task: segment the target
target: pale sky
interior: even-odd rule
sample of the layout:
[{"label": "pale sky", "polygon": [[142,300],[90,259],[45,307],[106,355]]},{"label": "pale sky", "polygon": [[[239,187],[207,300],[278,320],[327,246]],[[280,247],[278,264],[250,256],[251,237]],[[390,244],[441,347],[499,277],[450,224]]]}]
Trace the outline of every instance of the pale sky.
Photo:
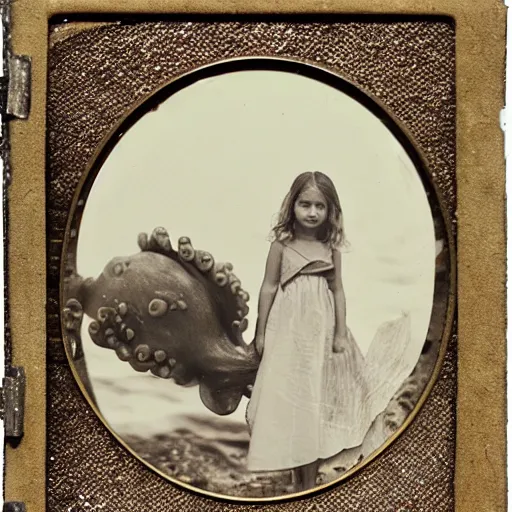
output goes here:
[{"label": "pale sky", "polygon": [[[303,76],[273,71],[242,71],[203,80],[175,94],[135,124],[120,140],[104,164],[88,197],[79,234],[77,268],[81,275],[96,277],[112,257],[137,253],[137,234],[164,225],[175,247],[180,236],[189,236],[194,247],[211,252],[217,261],[230,261],[243,286],[251,295],[247,341],[254,331],[258,295],[269,245],[267,238],[275,215],[294,178],[304,171],[319,170],[330,176],[336,185],[344,213],[345,228],[350,247],[343,255],[343,279],[347,305],[347,322],[364,354],[380,323],[396,318],[406,311],[411,315],[413,344],[423,345],[430,319],[434,282],[435,243],[433,223],[428,202],[416,170],[406,153],[381,121],[353,99],[335,89]],[[84,346],[92,379],[103,374],[107,364],[111,378],[135,375],[128,364],[119,362],[114,352],[95,347],[84,332]],[[108,417],[106,404],[102,409]]]}]

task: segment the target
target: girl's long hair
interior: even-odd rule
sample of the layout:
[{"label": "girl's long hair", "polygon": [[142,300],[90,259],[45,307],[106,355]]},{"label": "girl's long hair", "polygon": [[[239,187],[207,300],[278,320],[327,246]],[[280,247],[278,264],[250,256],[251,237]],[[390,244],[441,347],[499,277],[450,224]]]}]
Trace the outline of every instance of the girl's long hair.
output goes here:
[{"label": "girl's long hair", "polygon": [[306,172],[299,175],[294,181],[282,204],[276,225],[272,228],[272,239],[279,241],[292,240],[295,236],[295,220],[294,208],[296,201],[303,190],[308,187],[316,187],[324,196],[327,202],[327,216],[324,224],[320,227],[319,240],[329,244],[333,247],[339,247],[344,241],[343,216],[340,201],[334,185],[331,179],[326,175],[317,171],[315,172]]}]

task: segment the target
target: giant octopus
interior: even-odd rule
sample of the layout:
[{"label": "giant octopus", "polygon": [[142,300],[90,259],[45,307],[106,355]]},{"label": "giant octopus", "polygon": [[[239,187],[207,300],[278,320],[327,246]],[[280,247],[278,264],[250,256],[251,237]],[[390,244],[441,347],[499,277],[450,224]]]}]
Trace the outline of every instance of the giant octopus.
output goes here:
[{"label": "giant octopus", "polygon": [[[164,379],[172,379],[180,386],[198,385],[201,400],[208,409],[219,415],[226,415],[235,411],[243,395],[250,397],[260,359],[253,343],[246,343],[242,337],[247,325],[249,294],[244,290],[230,263],[217,263],[209,252],[194,249],[189,238],[183,237],[178,240],[178,251],[174,250],[166,229],[159,227],[149,236],[143,232],[137,237],[141,252],[129,257],[117,257],[111,260],[97,279],[85,279],[77,274],[74,247],[69,247],[64,276],[65,304],[63,311],[63,323],[66,343],[79,375],[93,401],[94,393],[89,383],[81,345],[81,326],[84,312],[93,319],[89,326],[90,337],[96,345],[115,351],[119,359],[128,363],[138,372],[147,372]],[[343,452],[324,463],[323,478],[332,479],[367,456],[400,428],[415,407],[432,375],[438,357],[447,319],[446,315],[450,294],[450,251],[440,220],[436,219],[437,245],[435,288],[432,319],[421,355],[411,375],[403,382],[385,410],[377,417],[361,446]]]},{"label": "giant octopus", "polygon": [[[173,248],[167,232],[164,228],[156,228],[149,237],[145,232],[138,236],[139,253],[128,257],[117,257],[111,260],[97,279],[83,278],[76,273],[76,266],[71,250],[68,257],[64,286],[66,301],[63,311],[64,326],[73,359],[78,360],[82,357],[80,331],[84,311],[93,320],[89,326],[90,337],[96,345],[114,351],[119,359],[128,363],[138,372],[147,372],[164,379],[172,379],[180,386],[198,385],[201,399],[205,406],[218,415],[230,414],[236,409],[243,395],[249,396],[260,360],[253,343],[245,343],[243,333],[247,328],[249,294],[244,290],[230,263],[217,263],[209,252],[194,249],[189,238],[181,237],[178,242],[178,251]],[[86,371],[80,377],[87,381]]]}]

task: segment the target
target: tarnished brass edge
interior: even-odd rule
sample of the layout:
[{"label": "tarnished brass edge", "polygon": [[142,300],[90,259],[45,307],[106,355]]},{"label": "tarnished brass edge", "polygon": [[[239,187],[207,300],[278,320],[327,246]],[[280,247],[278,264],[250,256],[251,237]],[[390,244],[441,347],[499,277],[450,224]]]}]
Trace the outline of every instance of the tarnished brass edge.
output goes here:
[{"label": "tarnished brass edge", "polygon": [[[421,1],[388,0],[376,2],[372,0],[303,0],[299,2],[294,0],[270,3],[265,0],[257,0],[249,2],[245,0],[175,0],[171,3],[167,0],[154,0],[150,2],[135,0],[124,0],[122,8],[116,9],[114,4],[100,0],[48,0],[48,16],[75,14],[165,14],[206,14],[210,15],[221,14],[322,14],[399,15],[439,16],[458,17],[469,16],[492,9],[494,1],[484,1],[462,2],[458,0],[439,0],[427,2]],[[504,9],[502,2],[500,7]]]}]

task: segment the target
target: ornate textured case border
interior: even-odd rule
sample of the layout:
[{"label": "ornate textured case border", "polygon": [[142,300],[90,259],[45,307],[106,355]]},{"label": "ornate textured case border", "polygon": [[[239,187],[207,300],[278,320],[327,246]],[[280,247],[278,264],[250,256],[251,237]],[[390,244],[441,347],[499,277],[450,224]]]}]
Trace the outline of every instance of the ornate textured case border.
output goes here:
[{"label": "ornate textured case border", "polygon": [[[474,0],[468,3],[455,0],[383,0],[377,3],[370,0],[301,1],[289,0],[269,6],[266,2],[237,0],[230,2],[198,0],[184,2],[125,0],[122,13],[159,14],[330,14],[442,16],[452,18],[456,28],[456,49],[458,257],[458,390],[455,492],[456,512],[483,511],[502,511],[506,510],[505,435],[505,178],[503,140],[498,118],[504,101],[505,6],[497,0]],[[97,0],[20,0],[12,4],[12,43],[14,53],[28,55],[32,60],[31,114],[28,120],[15,120],[10,123],[12,183],[9,187],[9,205],[8,258],[10,331],[12,338],[12,365],[25,368],[27,383],[25,410],[25,436],[19,447],[6,446],[5,502],[23,501],[29,511],[44,511],[46,498],[45,459],[46,377],[45,354],[46,297],[45,180],[45,107],[47,74],[48,20],[55,14],[117,14],[116,4]]]}]

